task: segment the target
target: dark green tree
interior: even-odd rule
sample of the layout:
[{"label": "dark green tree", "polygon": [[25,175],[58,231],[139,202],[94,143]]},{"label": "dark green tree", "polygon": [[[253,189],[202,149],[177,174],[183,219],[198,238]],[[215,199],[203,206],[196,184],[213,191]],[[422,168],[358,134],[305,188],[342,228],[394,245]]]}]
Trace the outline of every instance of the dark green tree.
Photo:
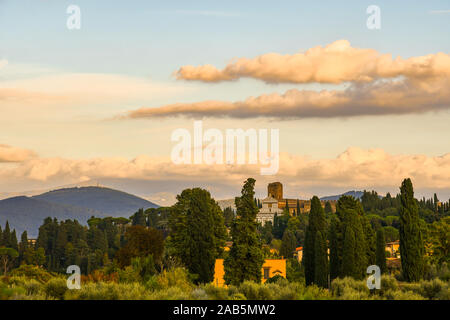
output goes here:
[{"label": "dark green tree", "polygon": [[332,214],[332,207],[330,201],[326,201],[324,210],[326,215],[327,215],[327,216]]},{"label": "dark green tree", "polygon": [[224,278],[227,284],[238,285],[246,280],[250,280],[255,282],[260,283],[262,274],[261,269],[264,262],[262,247],[257,231],[257,226],[256,217],[258,210],[253,201],[254,193],[255,180],[249,177],[245,182],[241,192],[241,197],[236,197],[235,201],[236,207],[236,218],[231,229],[231,233],[233,244],[229,253],[224,262],[225,275]]},{"label": "dark green tree", "polygon": [[284,234],[282,240],[282,242],[280,252],[281,256],[282,256],[287,259],[292,258],[294,251],[295,253],[296,245],[296,238],[292,231],[291,231],[287,229]]},{"label": "dark green tree", "polygon": [[139,209],[132,217],[132,225],[135,226],[137,225],[142,226],[147,226],[147,223],[145,214],[143,209]]},{"label": "dark green tree", "polygon": [[314,282],[317,286],[324,288],[328,288],[328,264],[327,245],[326,238],[323,236],[321,230],[316,232],[314,259],[315,259]]},{"label": "dark green tree", "polygon": [[330,260],[329,266],[330,274],[330,279],[332,280],[338,277],[340,273],[340,266],[341,262],[340,255],[342,251],[341,245],[342,241],[341,242],[342,237],[339,233],[340,227],[338,218],[334,217],[331,221],[329,233]]},{"label": "dark green tree", "polygon": [[384,232],[383,228],[381,228],[377,230],[376,239],[376,264],[380,269],[382,274],[386,273],[387,269],[386,262],[386,244],[385,239]]},{"label": "dark green tree", "polygon": [[411,180],[408,178],[403,181],[400,190],[401,203],[400,214],[400,250],[402,269],[403,275],[406,281],[411,282],[419,281],[422,277],[424,270],[424,246],[421,231],[417,204],[414,195],[413,186]]},{"label": "dark green tree", "polygon": [[[179,257],[186,267],[188,268],[189,272],[198,276],[195,282],[202,283],[208,283],[214,280],[214,272],[215,260],[221,255],[224,245],[226,237],[226,231],[222,212],[216,201],[213,199],[208,191],[200,188],[187,189],[177,196],[177,202],[174,206],[169,220],[169,224],[171,231],[171,235],[169,241],[169,246],[175,256]],[[256,208],[256,203],[252,203]]]},{"label": "dark green tree", "polygon": [[9,223],[7,220],[6,223],[5,228],[2,234],[2,245],[8,248],[10,248],[11,244],[11,233]]},{"label": "dark green tree", "polygon": [[[316,233],[321,231],[321,234],[326,234],[326,223],[324,211],[322,207],[321,203],[318,197],[314,196],[311,200],[311,208],[309,216],[309,222],[306,231],[305,237],[305,241],[303,253],[303,262],[305,269],[305,279],[306,285],[310,285],[314,283],[315,279],[315,247]],[[318,255],[322,256],[323,252],[318,253]],[[327,251],[327,248],[325,248],[325,255]]]},{"label": "dark green tree", "polygon": [[223,212],[224,220],[225,224],[229,229],[231,226],[235,215],[234,214],[234,210],[230,207],[226,207]]}]

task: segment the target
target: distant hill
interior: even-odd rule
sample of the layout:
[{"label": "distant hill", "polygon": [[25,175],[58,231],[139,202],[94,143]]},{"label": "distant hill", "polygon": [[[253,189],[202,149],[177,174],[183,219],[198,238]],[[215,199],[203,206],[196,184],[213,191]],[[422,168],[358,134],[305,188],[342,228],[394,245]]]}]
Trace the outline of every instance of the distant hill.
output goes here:
[{"label": "distant hill", "polygon": [[19,239],[22,231],[27,230],[30,237],[36,237],[38,234],[38,228],[42,224],[44,219],[48,217],[55,217],[59,220],[74,219],[78,220],[81,224],[86,224],[88,219],[92,216],[103,217],[111,216],[114,217],[129,217],[140,208],[157,208],[158,206],[151,202],[127,193],[107,188],[99,187],[84,187],[80,188],[69,188],[52,191],[33,197],[27,197],[23,196],[5,199],[0,201],[0,224],[3,228],[7,220],[9,221],[11,228],[15,228]]},{"label": "distant hill", "polygon": [[158,208],[159,206],[149,201],[127,193],[104,187],[83,187],[79,188],[69,188],[52,191],[33,197],[33,198],[59,204],[91,209],[102,212],[111,216],[122,216],[127,217],[133,214],[138,208]]},{"label": "distant hill", "polygon": [[345,193],[340,195],[328,196],[320,198],[320,200],[327,201],[331,201],[335,200],[335,201],[339,200],[341,196],[352,196],[357,199],[361,199],[361,198],[364,193],[363,191],[349,191]]}]

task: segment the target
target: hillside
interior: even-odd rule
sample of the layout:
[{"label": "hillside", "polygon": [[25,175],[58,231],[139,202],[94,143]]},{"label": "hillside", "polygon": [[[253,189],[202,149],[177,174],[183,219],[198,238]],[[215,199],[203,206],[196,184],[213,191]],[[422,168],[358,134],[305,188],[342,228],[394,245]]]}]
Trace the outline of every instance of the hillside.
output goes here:
[{"label": "hillside", "polygon": [[111,216],[114,217],[129,217],[140,208],[157,208],[158,206],[151,202],[127,193],[107,188],[99,187],[84,187],[80,188],[71,188],[63,189],[47,192],[43,194],[31,197],[20,196],[6,199],[0,201],[0,224],[3,228],[7,220],[9,221],[11,228],[16,228],[17,238],[26,229],[30,237],[36,237],[38,234],[38,229],[46,217],[55,217],[59,220],[74,219],[78,220],[81,224],[86,224],[88,219],[92,216],[103,217]]},{"label": "hillside", "polygon": [[102,212],[111,216],[119,216],[128,217],[134,213],[138,208],[157,208],[159,206],[151,202],[133,195],[120,191],[103,187],[83,187],[79,188],[69,188],[52,191],[33,197],[35,199],[42,200],[53,203],[91,209]]},{"label": "hillside", "polygon": [[326,201],[331,200],[339,200],[340,197],[345,195],[348,196],[352,196],[357,199],[361,199],[363,192],[361,191],[349,191],[345,193],[340,195],[328,196],[320,198],[320,200]]},{"label": "hillside", "polygon": [[60,220],[72,219],[76,219],[81,223],[85,224],[92,215],[99,216],[106,216],[102,213],[94,210],[80,208],[53,203],[22,196],[6,199],[0,201],[0,224],[3,228],[8,219],[11,229],[16,228],[17,237],[20,238],[21,233],[26,229],[30,237],[36,237],[38,233],[38,229],[46,217],[56,217]]}]

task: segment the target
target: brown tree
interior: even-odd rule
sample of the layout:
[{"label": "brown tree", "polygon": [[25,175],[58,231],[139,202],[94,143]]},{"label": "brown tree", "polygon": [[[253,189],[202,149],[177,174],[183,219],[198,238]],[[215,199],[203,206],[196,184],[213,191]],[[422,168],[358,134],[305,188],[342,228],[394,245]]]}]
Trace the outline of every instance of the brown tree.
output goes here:
[{"label": "brown tree", "polygon": [[126,244],[117,252],[116,257],[120,267],[122,268],[131,264],[131,259],[137,257],[146,257],[152,254],[155,263],[159,263],[163,254],[164,246],[164,242],[163,235],[160,231],[153,228],[148,228],[136,225],[128,228],[125,234]]}]

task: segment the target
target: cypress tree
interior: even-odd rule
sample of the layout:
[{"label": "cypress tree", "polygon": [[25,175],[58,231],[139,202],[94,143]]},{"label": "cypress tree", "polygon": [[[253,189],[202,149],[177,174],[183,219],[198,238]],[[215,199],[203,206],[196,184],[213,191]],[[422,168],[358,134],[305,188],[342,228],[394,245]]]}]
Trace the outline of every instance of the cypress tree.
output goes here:
[{"label": "cypress tree", "polygon": [[9,248],[11,244],[11,233],[9,223],[7,220],[6,223],[5,228],[2,235],[2,244],[7,248]]},{"label": "cypress tree", "polygon": [[4,246],[3,241],[3,232],[0,224],[0,247]]},{"label": "cypress tree", "polygon": [[332,280],[338,277],[340,273],[341,260],[339,255],[341,251],[340,246],[339,248],[340,243],[339,234],[338,235],[339,229],[339,222],[337,218],[333,218],[331,222],[329,234],[330,257],[330,268],[329,266],[330,274],[330,279]]},{"label": "cypress tree", "polygon": [[297,201],[297,215],[300,215],[301,211],[300,213],[300,203],[298,198]]},{"label": "cypress tree", "polygon": [[288,259],[288,258],[292,258],[294,252],[296,248],[296,238],[292,231],[286,229],[283,236],[280,250],[280,254],[284,257]]},{"label": "cypress tree", "polygon": [[147,223],[144,211],[143,209],[139,209],[138,212],[136,212],[132,218],[132,225],[134,226],[138,225],[146,227],[147,225]]},{"label": "cypress tree", "polygon": [[325,213],[328,217],[328,215],[332,214],[332,207],[330,201],[326,201],[324,211],[325,209]]},{"label": "cypress tree", "polygon": [[250,178],[245,181],[240,197],[236,197],[235,201],[236,209],[236,218],[233,223],[231,234],[233,244],[229,253],[224,262],[225,273],[224,278],[227,284],[238,285],[246,280],[250,280],[255,282],[260,283],[262,274],[261,269],[264,262],[262,247],[257,230],[256,217],[258,210],[253,201],[255,180]]},{"label": "cypress tree", "polygon": [[[337,216],[339,220],[337,233],[337,246],[335,244],[331,253],[332,264],[336,264],[336,255],[339,265],[339,276],[350,276],[359,279],[363,279],[368,263],[370,254],[368,253],[367,236],[363,226],[363,210],[361,205],[358,200],[350,196],[342,196],[339,200],[337,206]],[[336,265],[333,266],[333,276],[335,275],[336,269]],[[337,253],[333,251],[337,248]]]},{"label": "cypress tree", "polygon": [[321,231],[316,231],[315,248],[315,263],[314,278],[314,282],[317,286],[325,288],[329,287],[328,286],[328,264],[327,247],[326,240]]},{"label": "cypress tree", "polygon": [[18,242],[15,229],[14,229],[12,233],[11,232],[10,241],[10,248],[11,248],[17,251],[18,249]]},{"label": "cypress tree", "polygon": [[419,281],[422,277],[424,269],[424,263],[423,259],[424,253],[424,247],[420,227],[420,223],[417,204],[414,195],[413,186],[410,178],[403,180],[400,190],[401,205],[400,210],[400,250],[402,269],[403,275],[406,281],[411,282]]},{"label": "cypress tree", "polygon": [[[310,285],[314,283],[315,277],[315,247],[316,233],[320,232],[325,235],[326,229],[326,223],[324,211],[321,205],[321,203],[318,197],[314,196],[311,200],[311,208],[309,216],[309,222],[306,231],[305,237],[305,241],[303,253],[303,262],[305,269],[305,279],[306,285]],[[326,247],[325,252],[326,254]]]},{"label": "cypress tree", "polygon": [[342,258],[342,267],[341,276],[344,277],[348,276],[353,277],[357,276],[357,268],[356,263],[357,265],[356,256],[356,240],[354,230],[350,226],[346,228],[344,235],[343,249]]},{"label": "cypress tree", "polygon": [[386,244],[385,239],[384,232],[383,228],[379,228],[377,231],[376,238],[376,264],[380,269],[382,274],[386,273],[387,269],[386,262],[386,249],[385,251]]}]

